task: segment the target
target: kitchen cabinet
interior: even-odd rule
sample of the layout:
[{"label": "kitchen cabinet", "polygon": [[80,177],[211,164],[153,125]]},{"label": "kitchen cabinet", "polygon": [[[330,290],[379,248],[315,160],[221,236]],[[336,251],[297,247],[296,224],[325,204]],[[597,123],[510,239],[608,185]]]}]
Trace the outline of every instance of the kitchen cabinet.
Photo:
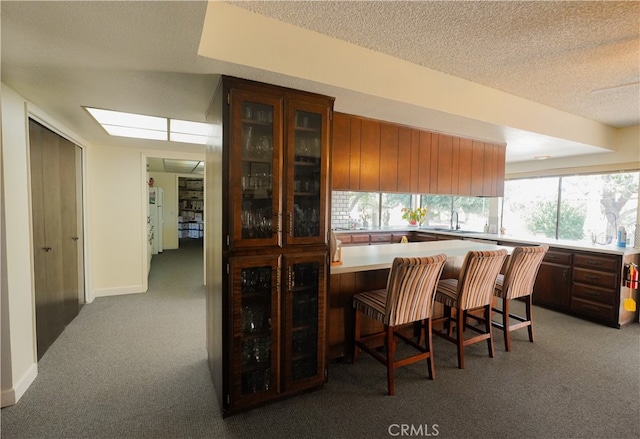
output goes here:
[{"label": "kitchen cabinet", "polygon": [[314,387],[322,386],[325,378],[326,289],[328,268],[329,143],[333,98],[224,76],[206,118],[222,133],[220,144],[207,145],[207,198],[206,225],[208,230],[207,261],[212,261],[207,269],[207,347],[210,366],[219,403],[224,417]]},{"label": "kitchen cabinet", "polygon": [[620,296],[618,286],[620,281],[619,274],[621,270],[619,257],[604,255],[596,255],[581,253],[575,253],[574,258],[572,291],[570,305],[570,310],[574,313],[578,314],[607,323],[617,323],[617,305]]},{"label": "kitchen cabinet", "polygon": [[407,127],[400,125],[338,113],[334,122],[333,146],[332,169],[332,190],[370,191],[396,193],[414,193],[471,196],[502,196],[504,191],[505,146]]},{"label": "kitchen cabinet", "polygon": [[325,378],[325,340],[326,254],[317,252],[303,255],[230,257],[230,288],[232,292],[231,329],[232,334],[229,367],[233,371],[229,404],[235,411],[271,400],[282,394],[290,393],[321,385]]},{"label": "kitchen cabinet", "polygon": [[545,255],[539,270],[534,287],[532,298],[534,304],[538,304],[564,311],[568,310],[571,287],[571,274],[572,252],[553,248],[550,248]]}]

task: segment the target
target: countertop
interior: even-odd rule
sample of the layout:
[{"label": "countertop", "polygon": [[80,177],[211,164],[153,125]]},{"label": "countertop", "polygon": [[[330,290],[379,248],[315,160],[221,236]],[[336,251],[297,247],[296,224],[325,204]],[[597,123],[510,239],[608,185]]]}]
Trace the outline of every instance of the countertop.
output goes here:
[{"label": "countertop", "polygon": [[441,240],[443,241],[416,242],[401,244],[358,246],[346,246],[342,248],[342,265],[332,265],[330,271],[331,275],[381,269],[390,268],[394,258],[398,256],[409,257],[418,257],[431,256],[443,253],[449,258],[464,257],[469,250],[495,250],[503,248],[510,252],[512,248],[508,247],[471,241],[459,240]]},{"label": "countertop", "polygon": [[[527,237],[504,234],[461,231],[436,230],[428,227],[422,228],[391,227],[391,228],[366,229],[348,230],[334,230],[335,234],[351,233],[349,234],[386,232],[393,233],[425,232],[426,233],[453,236],[463,239],[479,239],[491,241],[506,241],[511,243],[535,245],[546,244],[552,247],[599,253],[619,255],[627,255],[640,254],[640,249],[631,247],[619,247],[614,244],[606,245],[592,244],[583,242],[566,240],[559,240],[543,237]],[[344,252],[350,246],[345,246],[342,251]]]}]

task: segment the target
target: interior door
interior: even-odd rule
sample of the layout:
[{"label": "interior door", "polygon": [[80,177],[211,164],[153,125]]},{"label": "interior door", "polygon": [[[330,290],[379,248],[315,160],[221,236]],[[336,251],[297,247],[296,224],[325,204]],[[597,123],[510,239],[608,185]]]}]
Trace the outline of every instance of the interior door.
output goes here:
[{"label": "interior door", "polygon": [[78,243],[79,245],[77,190],[79,184],[76,166],[77,155],[76,146],[72,143],[34,121],[30,120],[29,131],[30,141],[33,238],[37,350],[39,360],[67,325],[79,313],[79,282],[82,277],[78,272],[79,268]]}]

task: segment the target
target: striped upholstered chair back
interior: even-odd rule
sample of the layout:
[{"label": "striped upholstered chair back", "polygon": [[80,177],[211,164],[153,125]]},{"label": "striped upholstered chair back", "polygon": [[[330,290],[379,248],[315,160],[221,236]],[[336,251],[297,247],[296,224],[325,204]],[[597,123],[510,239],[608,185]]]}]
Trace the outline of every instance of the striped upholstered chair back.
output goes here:
[{"label": "striped upholstered chair back", "polygon": [[501,288],[496,289],[496,295],[503,298],[510,299],[526,296],[532,293],[537,274],[542,261],[549,247],[546,245],[523,247],[516,247],[511,254],[506,272],[504,276]]},{"label": "striped upholstered chair back", "polygon": [[458,307],[466,310],[485,306],[491,302],[494,292],[497,277],[503,265],[505,259],[508,253],[505,249],[491,251],[469,251],[466,255],[458,279]]},{"label": "striped upholstered chair back", "polygon": [[443,253],[437,256],[405,258],[407,257],[398,257],[394,259],[387,283],[387,297],[386,310],[383,323],[390,326],[396,326],[411,322],[423,320],[432,317],[435,287],[440,277],[447,258]]}]

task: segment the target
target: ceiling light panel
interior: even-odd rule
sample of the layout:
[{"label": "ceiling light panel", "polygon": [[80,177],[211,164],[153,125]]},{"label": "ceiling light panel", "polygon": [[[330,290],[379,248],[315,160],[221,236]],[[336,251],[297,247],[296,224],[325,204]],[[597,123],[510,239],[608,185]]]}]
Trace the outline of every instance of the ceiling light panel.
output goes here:
[{"label": "ceiling light panel", "polygon": [[87,107],[87,109],[94,118],[102,125],[107,125],[146,129],[150,130],[167,131],[167,119],[165,118],[138,114],[99,109],[91,108]]}]

